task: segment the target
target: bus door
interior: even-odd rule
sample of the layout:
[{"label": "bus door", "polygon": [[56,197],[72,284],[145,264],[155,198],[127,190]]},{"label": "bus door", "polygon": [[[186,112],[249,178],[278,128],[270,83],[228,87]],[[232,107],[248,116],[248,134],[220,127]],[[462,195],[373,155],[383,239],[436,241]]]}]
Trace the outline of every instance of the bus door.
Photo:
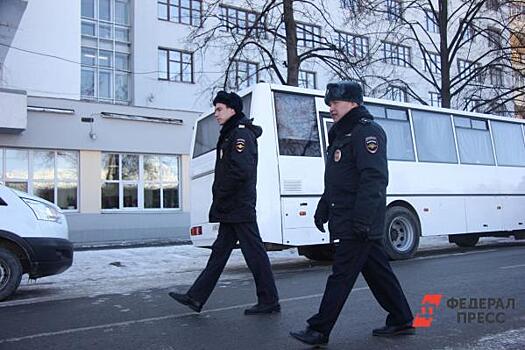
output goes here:
[{"label": "bus door", "polygon": [[315,96],[310,94],[293,93],[281,91],[274,91],[274,99],[278,144],[279,181],[282,213],[281,217],[283,244],[290,245],[307,245],[325,243],[329,242],[328,235],[320,233],[314,226],[313,217],[319,199],[323,189],[323,175],[324,167],[319,123]]}]

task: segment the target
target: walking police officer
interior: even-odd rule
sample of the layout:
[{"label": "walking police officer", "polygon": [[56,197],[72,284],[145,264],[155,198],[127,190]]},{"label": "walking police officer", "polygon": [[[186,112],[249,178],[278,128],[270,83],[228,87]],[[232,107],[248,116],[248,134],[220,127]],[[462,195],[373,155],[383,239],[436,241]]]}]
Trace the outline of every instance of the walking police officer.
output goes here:
[{"label": "walking police officer", "polygon": [[212,189],[213,199],[209,214],[209,222],[220,222],[218,235],[212,246],[212,251],[206,266],[187,293],[183,294],[172,292],[168,293],[172,298],[199,313],[213,290],[238,240],[245,260],[255,279],[258,302],[252,307],[245,310],[246,315],[280,312],[278,297],[270,262],[261,239],[256,221],[256,189],[258,156],[257,139],[262,133],[262,129],[251,122],[242,112],[243,105],[241,99],[237,94],[220,91],[213,100],[216,120],[222,126],[217,144],[214,180]]},{"label": "walking police officer", "polygon": [[308,326],[303,330],[289,333],[296,339],[310,345],[323,345],[328,343],[329,336],[360,272],[362,273],[374,296],[379,303],[388,313],[385,327],[372,330],[375,336],[389,336],[414,333],[412,313],[399,283],[391,268],[383,246],[383,239],[386,204],[386,189],[388,181],[386,134],[363,105],[363,96],[361,86],[353,81],[343,81],[338,83],[328,84],[324,102],[330,106],[330,113],[335,123],[328,134],[329,142],[325,170],[325,188],[314,216],[314,221],[319,230],[324,232],[323,224],[327,222],[332,239],[340,239],[336,248],[332,272],[328,279],[322,301],[318,313],[307,320]]}]

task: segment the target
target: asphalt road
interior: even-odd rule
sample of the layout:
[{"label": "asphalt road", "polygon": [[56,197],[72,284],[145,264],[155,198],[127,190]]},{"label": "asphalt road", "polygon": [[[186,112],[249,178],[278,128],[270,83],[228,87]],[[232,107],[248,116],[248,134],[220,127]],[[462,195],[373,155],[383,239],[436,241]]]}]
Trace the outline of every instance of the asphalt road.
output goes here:
[{"label": "asphalt road", "polygon": [[[306,319],[317,310],[331,266],[303,264],[279,267],[275,272],[281,299],[282,313],[263,316],[244,316],[243,309],[255,302],[254,288],[252,280],[221,280],[202,313],[196,314],[171,300],[166,289],[145,290],[140,292],[0,307],[0,350],[29,349],[134,349],[308,349],[289,336],[288,331],[304,327]],[[386,314],[377,304],[363,279],[359,279],[330,338],[329,349],[498,349],[512,350],[525,349],[525,246],[505,246],[423,256],[411,260],[392,262],[393,267],[404,288],[414,313],[421,312],[421,301],[425,294],[442,294],[441,304],[434,310],[432,327],[419,328],[416,335],[388,339],[372,337],[371,329],[383,325]],[[458,312],[476,314],[476,319],[463,318]],[[461,301],[472,308],[458,310]],[[173,288],[184,292],[188,286],[174,286]],[[457,302],[456,309],[449,308]],[[474,298],[479,305],[472,304]]]}]

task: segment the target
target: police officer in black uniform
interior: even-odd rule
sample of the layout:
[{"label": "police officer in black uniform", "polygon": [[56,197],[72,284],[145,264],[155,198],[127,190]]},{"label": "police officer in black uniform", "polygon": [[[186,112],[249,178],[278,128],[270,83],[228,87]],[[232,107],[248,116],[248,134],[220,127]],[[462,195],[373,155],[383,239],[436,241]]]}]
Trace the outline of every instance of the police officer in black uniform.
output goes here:
[{"label": "police officer in black uniform", "polygon": [[256,305],[245,310],[246,315],[279,312],[280,306],[270,262],[261,239],[256,221],[256,189],[258,156],[257,139],[262,133],[262,129],[245,116],[242,111],[243,106],[241,98],[237,94],[220,91],[213,101],[217,121],[222,126],[217,144],[214,180],[212,189],[213,199],[209,214],[209,222],[220,222],[218,236],[212,246],[212,251],[206,266],[187,293],[183,294],[172,292],[168,293],[172,298],[199,313],[213,290],[238,240],[243,255],[255,279],[258,301]]},{"label": "police officer in black uniform", "polygon": [[353,81],[344,81],[337,83],[328,84],[324,102],[330,106],[330,113],[335,123],[329,132],[329,145],[326,156],[325,177],[325,188],[314,216],[315,225],[324,233],[324,225],[327,221],[331,238],[340,240],[336,248],[332,272],[328,279],[323,298],[318,313],[307,320],[308,326],[303,330],[289,333],[295,338],[309,345],[324,345],[328,343],[329,336],[360,272],[362,273],[374,296],[379,303],[388,313],[385,327],[372,330],[374,336],[390,336],[404,334],[413,334],[415,330],[412,326],[413,315],[398,281],[391,268],[383,246],[386,204],[386,189],[388,182],[386,135],[380,125],[373,121],[373,117],[363,105],[363,96],[361,86]]}]

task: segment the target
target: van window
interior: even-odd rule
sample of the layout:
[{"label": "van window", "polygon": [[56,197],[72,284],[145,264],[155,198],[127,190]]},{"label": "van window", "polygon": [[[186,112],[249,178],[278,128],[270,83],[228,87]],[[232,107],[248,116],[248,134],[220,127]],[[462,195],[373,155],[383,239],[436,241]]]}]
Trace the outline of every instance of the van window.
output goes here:
[{"label": "van window", "polygon": [[498,161],[498,165],[509,166],[525,166],[525,147],[521,125],[503,122],[491,121],[492,131],[493,133],[497,159]]},{"label": "van window", "polygon": [[406,109],[387,108],[375,105],[366,105],[366,107],[374,117],[376,122],[382,126],[387,135],[387,157],[391,160],[406,160],[411,161],[415,160],[415,156],[413,148],[412,136],[407,111]]},{"label": "van window", "polygon": [[274,92],[275,108],[277,123],[277,129],[279,141],[279,152],[281,155],[321,157],[321,153],[318,128],[316,119],[315,100],[315,96],[302,95],[280,92]]},{"label": "van window", "polygon": [[200,120],[197,124],[197,128],[194,147],[193,158],[195,158],[199,156],[209,152],[215,149],[218,139],[220,130],[220,126],[215,119],[214,115],[212,114]]},{"label": "van window", "polygon": [[451,120],[449,115],[422,111],[413,110],[413,119],[415,136],[417,148],[418,157],[420,161],[429,162],[452,163],[457,163],[457,157],[453,133]]},{"label": "van window", "polygon": [[460,159],[461,163],[468,164],[494,165],[495,163],[493,153],[492,144],[488,127],[487,121],[483,120],[454,116],[454,122],[458,144]]}]

